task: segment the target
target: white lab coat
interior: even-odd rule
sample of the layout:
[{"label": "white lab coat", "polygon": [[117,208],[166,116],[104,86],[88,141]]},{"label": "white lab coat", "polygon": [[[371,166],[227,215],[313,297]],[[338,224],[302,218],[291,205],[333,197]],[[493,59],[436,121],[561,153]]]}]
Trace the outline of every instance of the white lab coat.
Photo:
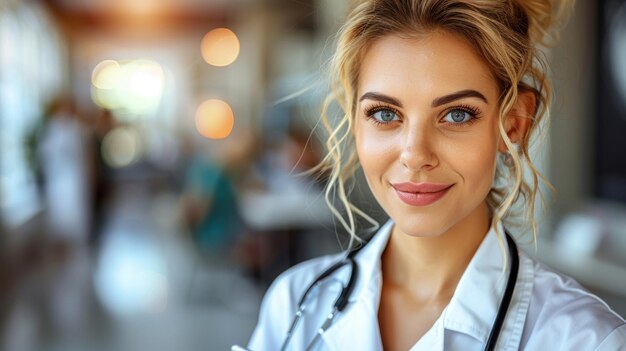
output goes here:
[{"label": "white lab coat", "polygon": [[[520,252],[519,274],[509,310],[497,343],[496,350],[626,350],[626,322],[600,299],[587,291],[572,279],[552,271]],[[484,349],[503,294],[508,276],[508,269],[502,274],[503,257],[493,228],[486,236],[463,275],[449,304],[431,328],[410,350],[415,351],[459,350],[468,351]],[[336,319],[317,345],[316,350],[382,350],[377,314],[382,281],[380,257],[387,243],[393,223],[388,222],[356,257],[360,269],[357,283],[346,308]],[[258,324],[247,347],[252,351],[279,350],[297,308],[297,304],[303,292],[317,275],[339,259],[339,254],[310,260],[293,267],[278,277],[269,289],[262,303]],[[340,289],[339,283],[326,283],[318,295],[307,306],[305,316],[291,340],[289,350],[304,350],[328,313]],[[347,281],[349,267],[335,274],[333,279]]]}]

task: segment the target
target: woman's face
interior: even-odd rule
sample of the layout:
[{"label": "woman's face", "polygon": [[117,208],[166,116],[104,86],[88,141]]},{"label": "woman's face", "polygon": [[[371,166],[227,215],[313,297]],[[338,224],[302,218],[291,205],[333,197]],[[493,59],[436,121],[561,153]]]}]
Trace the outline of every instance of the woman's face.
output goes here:
[{"label": "woman's face", "polygon": [[437,31],[422,37],[409,39],[391,35],[379,39],[369,48],[362,64],[358,89],[355,131],[357,153],[368,183],[376,199],[402,232],[415,236],[435,236],[443,233],[455,225],[474,216],[485,216],[487,207],[485,200],[493,181],[499,140],[497,119],[498,109],[498,87],[488,67],[468,43],[461,38],[449,33]]}]

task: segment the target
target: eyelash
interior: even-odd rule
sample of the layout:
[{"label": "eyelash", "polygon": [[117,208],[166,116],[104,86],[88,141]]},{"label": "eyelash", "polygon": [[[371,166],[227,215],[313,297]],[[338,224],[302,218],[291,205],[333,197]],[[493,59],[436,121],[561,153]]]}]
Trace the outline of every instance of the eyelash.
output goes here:
[{"label": "eyelash", "polygon": [[460,110],[466,112],[470,114],[472,118],[466,122],[460,123],[447,123],[452,125],[462,127],[466,127],[478,121],[481,117],[481,111],[477,107],[464,104],[454,106],[448,109],[445,114],[444,117],[449,113],[455,110]]},{"label": "eyelash", "polygon": [[365,109],[365,115],[366,119],[378,126],[385,125],[386,125],[392,122],[382,122],[377,120],[372,116],[377,112],[385,110],[389,110],[399,116],[399,111],[395,108],[389,105],[379,103]]},{"label": "eyelash", "polygon": [[[481,111],[477,107],[464,104],[453,106],[447,109],[444,115],[444,117],[449,113],[455,110],[460,110],[468,113],[473,117],[466,122],[460,123],[452,123],[446,122],[446,124],[455,126],[456,127],[466,127],[478,121],[481,117]],[[365,115],[366,119],[378,126],[386,125],[392,122],[382,122],[377,120],[372,116],[376,113],[383,110],[389,110],[399,116],[401,115],[398,110],[392,106],[382,103],[378,103],[374,105],[365,109]]]}]

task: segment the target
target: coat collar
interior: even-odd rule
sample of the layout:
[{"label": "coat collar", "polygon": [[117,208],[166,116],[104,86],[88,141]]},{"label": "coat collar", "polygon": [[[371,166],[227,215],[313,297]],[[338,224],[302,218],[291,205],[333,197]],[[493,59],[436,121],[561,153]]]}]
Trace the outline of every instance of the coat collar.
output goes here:
[{"label": "coat collar", "polygon": [[[499,349],[504,349],[512,344],[518,345],[532,292],[533,272],[532,262],[526,257],[519,253],[509,253],[506,247],[505,231],[501,223],[496,223],[501,237],[492,227],[485,237],[461,278],[453,296],[448,306],[442,315],[444,328],[448,331],[453,331],[470,336],[483,344],[486,343],[499,309],[506,285],[510,275],[510,257],[514,254],[519,254],[520,264],[513,297],[498,341]],[[503,254],[507,255],[507,262],[505,263]]]},{"label": "coat collar", "polygon": [[[485,345],[503,295],[509,274],[509,268],[502,269],[504,262],[496,231],[491,228],[464,272],[450,302],[432,328],[411,350],[423,350],[443,349],[446,337],[454,333],[459,333]],[[332,350],[355,349],[382,349],[377,315],[382,284],[381,255],[387,244],[393,227],[393,221],[388,221],[355,258],[359,268],[359,277],[348,306],[323,337],[327,347]],[[520,265],[518,278],[513,297],[498,343],[499,349],[518,348],[533,286],[533,268],[532,261],[524,255],[520,255]],[[500,233],[505,234],[502,225],[498,222]],[[503,235],[502,244],[506,245]]]}]

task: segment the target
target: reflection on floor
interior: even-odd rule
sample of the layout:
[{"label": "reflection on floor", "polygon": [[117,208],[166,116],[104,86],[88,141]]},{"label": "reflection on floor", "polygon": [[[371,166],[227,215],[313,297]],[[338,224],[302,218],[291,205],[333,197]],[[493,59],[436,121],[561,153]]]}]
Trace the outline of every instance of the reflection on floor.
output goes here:
[{"label": "reflection on floor", "polygon": [[107,220],[99,250],[93,254],[86,248],[70,248],[45,258],[29,276],[22,279],[14,294],[6,317],[2,324],[2,349],[12,351],[137,350],[228,350],[233,343],[246,343],[254,327],[264,287],[257,286],[233,267],[226,264],[218,266],[204,263],[191,253],[190,243],[176,229],[174,218],[176,199],[168,194],[155,196],[148,191],[133,186],[120,190]]}]

